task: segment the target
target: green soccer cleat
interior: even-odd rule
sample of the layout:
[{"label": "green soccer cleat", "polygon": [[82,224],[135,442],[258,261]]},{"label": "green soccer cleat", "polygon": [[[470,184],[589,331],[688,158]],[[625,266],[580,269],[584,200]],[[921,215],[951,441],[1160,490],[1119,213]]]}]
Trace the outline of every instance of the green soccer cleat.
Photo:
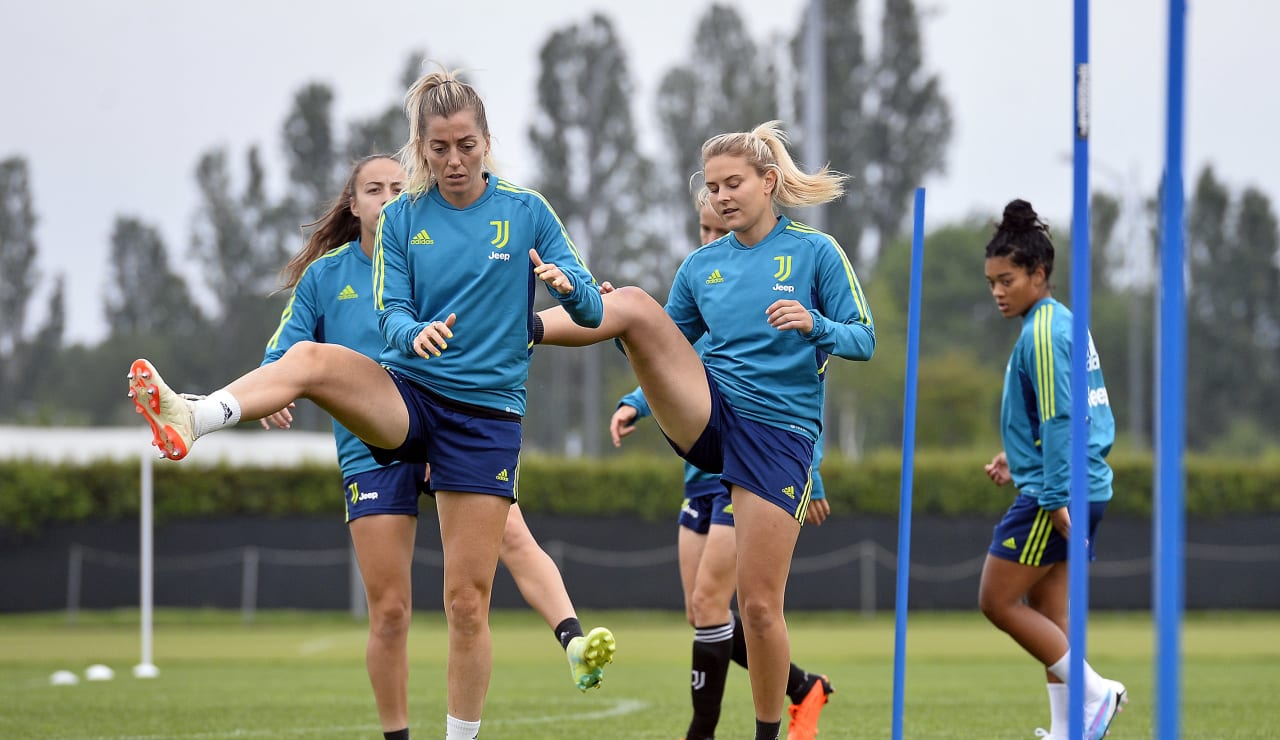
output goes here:
[{"label": "green soccer cleat", "polygon": [[598,688],[603,678],[603,666],[612,662],[616,647],[616,642],[610,630],[598,626],[584,636],[574,637],[569,643],[566,652],[571,670],[571,674],[578,689],[584,692],[592,688]]}]

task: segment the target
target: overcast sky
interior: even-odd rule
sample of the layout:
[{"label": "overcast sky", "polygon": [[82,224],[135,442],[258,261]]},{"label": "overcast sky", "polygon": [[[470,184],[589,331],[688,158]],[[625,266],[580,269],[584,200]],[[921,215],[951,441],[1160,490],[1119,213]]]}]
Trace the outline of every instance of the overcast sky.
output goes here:
[{"label": "overcast sky", "polygon": [[[465,66],[486,101],[503,176],[527,183],[532,168],[526,134],[533,111],[538,49],[549,33],[605,8],[623,39],[638,94],[634,109],[650,154],[657,148],[653,98],[660,75],[687,56],[695,21],[706,12],[710,0],[647,0],[638,4],[553,0],[392,1],[367,4],[334,1],[221,0],[213,4],[152,1],[0,0],[5,29],[0,47],[4,112],[0,116],[0,157],[24,156],[32,170],[43,286],[32,307],[41,316],[52,274],[67,274],[68,340],[93,341],[105,335],[102,306],[112,221],[120,213],[158,225],[180,270],[192,264],[187,245],[197,201],[193,173],[198,154],[216,144],[229,147],[238,166],[248,145],[257,143],[268,156],[268,168],[280,172],[279,131],[294,91],[310,81],[327,82],[336,92],[337,121],[370,115],[403,96],[395,81],[413,49]],[[975,213],[993,218],[1010,197],[1025,197],[1065,232],[1071,204],[1071,115],[1072,3],[1065,0],[925,0],[926,65],[940,74],[956,120],[947,173],[927,180],[929,225]],[[1280,27],[1280,4],[1241,0],[1193,2],[1188,16],[1187,181],[1210,161],[1233,189],[1257,185],[1276,200],[1280,192],[1280,155],[1272,143],[1280,106],[1272,76],[1280,62],[1273,32]],[[1164,0],[1112,0],[1092,3],[1094,187],[1153,192],[1163,162],[1166,8]],[[757,37],[794,31],[804,3],[799,0],[733,0]],[[873,48],[882,2],[862,0]]]}]

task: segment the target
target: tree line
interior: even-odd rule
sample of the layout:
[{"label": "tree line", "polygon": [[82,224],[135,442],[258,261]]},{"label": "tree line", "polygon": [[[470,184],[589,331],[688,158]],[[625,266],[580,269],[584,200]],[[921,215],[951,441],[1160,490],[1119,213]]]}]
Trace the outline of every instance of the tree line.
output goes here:
[{"label": "tree line", "polygon": [[[109,237],[110,265],[103,308],[109,332],[98,344],[66,344],[63,279],[55,274],[43,324],[28,328],[29,298],[40,284],[29,164],[19,155],[0,164],[0,422],[103,425],[136,423],[122,396],[120,373],[135,356],[149,356],[184,388],[214,388],[257,364],[288,296],[278,292],[278,270],[303,241],[298,228],[322,214],[357,156],[397,150],[408,134],[398,100],[364,118],[341,122],[333,115],[334,90],[318,81],[297,90],[279,135],[289,187],[284,195],[271,194],[261,150],[209,149],[194,164],[199,200],[187,254],[175,254],[143,214],[118,214]],[[602,12],[554,30],[540,47],[535,119],[527,132],[539,177],[529,183],[552,203],[598,278],[643,287],[661,300],[680,261],[697,243],[689,176],[700,168],[700,143],[715,134],[782,118],[803,153],[804,85],[784,82],[805,78],[806,20],[798,17],[792,34],[755,39],[733,5],[715,4],[700,18],[682,61],[663,75],[654,100],[639,103],[624,47],[610,18]],[[856,0],[824,0],[824,149],[832,166],[852,176],[846,197],[826,208],[823,227],[838,238],[857,268],[876,318],[879,347],[872,363],[832,363],[828,386],[828,447],[852,455],[900,444],[909,250],[903,232],[913,187],[944,168],[953,125],[939,75],[925,68],[919,15],[913,0],[887,0],[872,51]],[[1256,188],[1233,189],[1206,166],[1188,199],[1188,441],[1193,449],[1252,454],[1280,442],[1280,241],[1271,200]],[[918,442],[923,447],[995,445],[1002,370],[1019,327],[996,314],[983,279],[983,248],[993,229],[989,218],[933,226],[927,237],[923,291]],[[1098,191],[1092,199],[1093,334],[1101,354],[1122,442],[1140,450],[1149,444],[1153,410],[1155,198]],[[635,384],[624,358],[610,343],[584,349],[538,348],[531,371],[525,437],[529,448],[600,456],[607,446],[606,422],[617,398]],[[647,156],[638,145],[637,108],[654,111],[662,141],[662,157]],[[1055,295],[1069,304],[1069,233],[1056,228]],[[195,264],[214,304],[204,309],[176,266]],[[664,449],[660,435],[650,429],[628,440],[629,448]],[[326,416],[303,403],[298,425],[325,429]],[[413,53],[399,79],[403,90],[417,77],[424,52]]]}]

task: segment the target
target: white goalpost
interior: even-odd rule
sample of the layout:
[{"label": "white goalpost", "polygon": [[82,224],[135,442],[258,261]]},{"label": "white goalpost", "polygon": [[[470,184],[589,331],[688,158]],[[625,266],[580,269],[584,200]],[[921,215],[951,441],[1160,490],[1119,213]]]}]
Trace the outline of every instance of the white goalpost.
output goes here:
[{"label": "white goalpost", "polygon": [[153,522],[153,461],[149,449],[140,454],[140,524],[139,531],[140,631],[141,653],[140,663],[133,667],[133,675],[137,678],[157,678],[160,671],[153,661],[153,575],[154,571]]}]

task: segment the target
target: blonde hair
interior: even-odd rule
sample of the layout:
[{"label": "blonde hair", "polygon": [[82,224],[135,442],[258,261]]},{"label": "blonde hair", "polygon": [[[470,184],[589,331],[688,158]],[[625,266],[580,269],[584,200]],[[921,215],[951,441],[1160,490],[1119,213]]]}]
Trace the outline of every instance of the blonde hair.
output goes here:
[{"label": "blonde hair", "polygon": [[[426,191],[435,183],[435,176],[428,165],[425,154],[427,124],[432,117],[447,117],[469,108],[474,114],[476,123],[487,143],[490,135],[484,103],[474,88],[457,77],[457,73],[443,68],[439,71],[425,74],[410,87],[405,96],[405,110],[409,125],[409,139],[397,154],[407,175],[405,191],[416,195]],[[490,153],[486,152],[483,162],[485,170],[492,172],[496,169]]]},{"label": "blonde hair", "polygon": [[711,194],[706,185],[702,185],[696,192],[693,197],[693,203],[696,211],[700,211],[701,209],[711,207]]},{"label": "blonde hair", "polygon": [[797,207],[817,205],[829,202],[841,196],[848,176],[832,170],[828,164],[813,174],[806,174],[795,164],[786,147],[789,140],[779,121],[774,120],[759,125],[749,132],[724,133],[707,140],[701,150],[703,163],[716,156],[726,155],[742,157],[761,176],[770,169],[776,173],[777,181],[772,194],[772,201],[784,207]]}]

